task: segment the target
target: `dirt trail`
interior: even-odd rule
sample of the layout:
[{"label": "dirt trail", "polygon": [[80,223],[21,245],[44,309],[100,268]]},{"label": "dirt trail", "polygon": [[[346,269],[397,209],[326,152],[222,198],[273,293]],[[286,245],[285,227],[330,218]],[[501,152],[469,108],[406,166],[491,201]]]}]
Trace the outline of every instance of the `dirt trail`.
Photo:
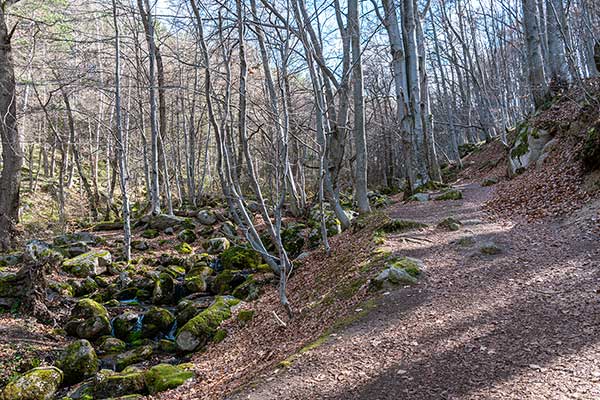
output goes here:
[{"label": "dirt trail", "polygon": [[[379,306],[366,317],[334,335],[324,344],[300,356],[289,369],[280,369],[231,398],[236,399],[530,399],[600,399],[600,240],[576,229],[568,229],[557,222],[529,224],[506,220],[492,221],[481,208],[493,189],[468,184],[462,188],[466,199],[460,201],[396,204],[388,210],[392,217],[419,220],[435,226],[441,219],[453,215],[465,224],[457,233],[433,228],[410,234],[425,241],[404,241],[400,235],[390,237],[387,244],[394,252],[423,259],[426,266],[426,277],[418,285],[384,294],[379,301]],[[503,250],[498,255],[482,255],[478,249],[485,242],[493,242]]]}]

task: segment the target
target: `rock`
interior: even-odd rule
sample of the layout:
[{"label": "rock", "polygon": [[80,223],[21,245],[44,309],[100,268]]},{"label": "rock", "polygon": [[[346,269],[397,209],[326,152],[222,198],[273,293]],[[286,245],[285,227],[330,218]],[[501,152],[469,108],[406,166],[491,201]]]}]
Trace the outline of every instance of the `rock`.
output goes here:
[{"label": "rock", "polygon": [[199,211],[196,217],[201,224],[204,225],[211,226],[215,224],[217,222],[217,218],[214,213],[209,210],[202,210],[200,211]]},{"label": "rock", "polygon": [[173,236],[175,232],[173,227],[169,227],[164,230],[164,232],[165,234],[171,236],[172,234]]},{"label": "rock", "polygon": [[175,321],[174,315],[169,311],[163,308],[155,307],[151,307],[144,315],[142,322],[142,337],[149,338],[153,338],[162,333],[167,333]]},{"label": "rock", "polygon": [[434,200],[437,201],[458,200],[460,200],[464,197],[461,191],[456,189],[451,189],[439,195],[434,197]]},{"label": "rock", "polygon": [[230,248],[230,243],[228,239],[223,237],[213,238],[204,243],[204,247],[209,254],[219,254],[225,251]]},{"label": "rock", "polygon": [[558,139],[554,138],[544,145],[543,150],[542,148],[542,153],[539,157],[536,162],[536,167],[541,167],[550,154],[553,150],[557,146],[559,142]]},{"label": "rock", "polygon": [[438,228],[444,229],[450,231],[457,231],[461,228],[462,224],[460,221],[452,217],[448,217],[440,222],[437,226],[438,226]]},{"label": "rock", "polygon": [[178,387],[186,381],[194,376],[194,373],[181,367],[168,364],[160,364],[152,367],[144,373],[144,375],[148,390],[151,395],[157,393]]},{"label": "rock", "polygon": [[207,278],[213,274],[213,269],[207,266],[199,266],[191,269],[186,275],[184,279],[184,283],[187,290],[191,293],[206,292],[208,287],[207,282]]},{"label": "rock", "polygon": [[63,374],[61,370],[55,367],[41,367],[30,370],[15,380],[8,383],[0,393],[0,399],[5,400],[49,400],[53,398],[63,379]]},{"label": "rock", "polygon": [[131,246],[134,250],[141,251],[145,251],[149,249],[149,247],[148,242],[141,240],[134,240],[131,242]]},{"label": "rock", "polygon": [[186,229],[181,231],[178,235],[178,239],[182,242],[190,244],[195,242],[197,238],[197,237],[194,231],[190,229]]},{"label": "rock", "polygon": [[252,275],[249,275],[245,282],[239,285],[233,290],[232,295],[237,298],[244,301],[253,301],[257,299],[260,295],[262,286],[256,281]]},{"label": "rock", "polygon": [[105,307],[98,303],[90,299],[81,299],[76,304],[72,311],[65,328],[68,334],[84,339],[93,340],[101,336],[110,334],[111,329],[107,311]]},{"label": "rock", "polygon": [[428,225],[420,222],[408,220],[398,219],[392,219],[387,222],[381,227],[381,231],[388,233],[401,233],[414,230],[424,229],[428,227]]},{"label": "rock", "polygon": [[144,394],[146,391],[146,385],[143,373],[139,371],[134,371],[118,373],[108,370],[101,370],[96,376],[95,381],[94,394],[95,398],[100,399],[111,398],[134,394]]},{"label": "rock", "polygon": [[148,345],[144,345],[119,354],[114,357],[115,367],[117,371],[121,371],[127,367],[134,364],[144,361],[148,359],[152,356],[153,352],[152,346]]},{"label": "rock", "polygon": [[486,178],[482,181],[481,186],[487,187],[492,186],[498,183],[498,179],[491,177],[487,177],[489,178]]},{"label": "rock", "polygon": [[82,254],[74,258],[63,261],[63,269],[67,272],[78,277],[86,277],[89,275],[97,275],[101,274],[107,270],[107,266],[113,261],[110,252],[107,250],[95,250]]},{"label": "rock", "polygon": [[146,239],[153,239],[159,236],[159,234],[158,230],[154,229],[145,229],[141,234],[142,237]]},{"label": "rock", "polygon": [[229,248],[222,253],[220,260],[224,269],[241,270],[256,269],[261,264],[262,258],[260,254],[253,249],[239,246],[235,246]]},{"label": "rock", "polygon": [[172,303],[174,299],[175,285],[174,279],[167,273],[162,272],[164,273],[160,273],[159,278],[155,282],[155,283],[152,295],[152,304],[165,304]]},{"label": "rock", "polygon": [[390,284],[394,286],[401,284],[414,284],[418,281],[407,272],[403,269],[395,267],[388,267],[381,272],[377,277],[372,280],[372,284],[375,288],[380,289]]},{"label": "rock", "polygon": [[126,344],[123,340],[110,336],[106,336],[108,337],[104,337],[98,346],[98,354],[107,354],[120,353],[126,351]]},{"label": "rock", "polygon": [[99,367],[99,360],[93,347],[88,340],[82,339],[70,344],[60,355],[56,365],[63,371],[64,377],[64,382],[68,385],[80,382],[96,373]]},{"label": "rock", "polygon": [[138,293],[138,288],[134,286],[132,287],[126,288],[119,291],[115,294],[115,298],[120,301],[131,300],[135,299]]},{"label": "rock", "polygon": [[175,246],[175,249],[181,254],[191,254],[193,253],[193,249],[188,243],[182,242]]},{"label": "rock", "polygon": [[509,176],[512,177],[526,169],[531,165],[535,164],[543,152],[544,146],[553,138],[548,131],[542,130],[525,125],[521,125],[518,129],[516,140],[509,153]]},{"label": "rock", "polygon": [[105,221],[97,223],[93,226],[92,230],[97,232],[102,231],[108,231],[119,230],[123,229],[124,223],[123,221]]},{"label": "rock", "polygon": [[210,306],[214,301],[213,297],[208,296],[200,299],[194,300],[184,300],[179,303],[177,309],[177,322],[178,326],[183,326],[190,320],[199,314]]},{"label": "rock", "polygon": [[302,234],[302,230],[306,228],[306,226],[302,224],[296,223],[290,223],[283,229],[281,233],[281,237],[283,245],[287,252],[290,259],[297,257],[302,251],[304,247],[305,243],[305,239]]},{"label": "rock", "polygon": [[194,268],[203,267],[208,267],[213,261],[213,257],[206,253],[201,253],[199,254],[195,254],[188,256],[183,264],[188,272],[189,271]]},{"label": "rock", "polygon": [[157,230],[162,231],[170,227],[176,229],[193,229],[194,225],[190,218],[185,218],[172,215],[162,214],[157,215],[148,215],[142,218],[139,222],[147,224],[148,228]]},{"label": "rock", "polygon": [[255,311],[253,310],[240,310],[238,314],[237,315],[237,320],[240,322],[245,324],[253,319]]},{"label": "rock", "polygon": [[0,267],[14,266],[22,262],[23,255],[20,253],[15,253],[11,254],[4,254],[0,255]]},{"label": "rock", "polygon": [[235,225],[230,221],[225,221],[220,228],[220,230],[226,237],[231,238],[235,238],[237,235],[237,229]]},{"label": "rock", "polygon": [[231,312],[230,307],[238,303],[237,299],[222,297],[218,297],[212,305],[190,320],[180,329],[176,337],[176,343],[179,350],[189,352],[197,350],[205,346],[213,337],[223,321],[231,317]]},{"label": "rock", "polygon": [[88,277],[81,281],[71,281],[69,282],[74,291],[75,296],[79,297],[93,293],[99,288],[98,285],[94,279],[90,277]]},{"label": "rock", "polygon": [[235,270],[225,270],[218,274],[212,281],[210,285],[211,292],[215,294],[224,294],[231,293],[233,289],[242,284],[246,281],[246,277],[241,271]]},{"label": "rock", "polygon": [[490,242],[489,242],[482,244],[480,248],[480,252],[485,255],[496,255],[501,254],[502,250],[499,246],[494,243]]},{"label": "rock", "polygon": [[426,202],[430,200],[430,195],[427,193],[416,193],[414,194],[408,198],[408,202],[409,201]]},{"label": "rock", "polygon": [[86,243],[82,242],[78,242],[61,248],[69,257],[75,257],[90,251],[89,247]]},{"label": "rock", "polygon": [[53,241],[54,245],[60,247],[72,245],[78,243],[82,243],[93,246],[103,244],[104,240],[98,236],[88,232],[76,232],[74,233],[66,234],[55,237]]},{"label": "rock", "polygon": [[57,251],[52,248],[48,243],[38,240],[34,239],[29,241],[25,246],[23,258],[28,260],[39,261],[45,260],[54,261],[62,261],[63,255]]},{"label": "rock", "polygon": [[128,311],[119,315],[112,320],[112,328],[114,336],[127,342],[131,342],[138,339],[139,334],[135,335],[136,332],[140,332],[142,323],[140,315],[130,311]]}]

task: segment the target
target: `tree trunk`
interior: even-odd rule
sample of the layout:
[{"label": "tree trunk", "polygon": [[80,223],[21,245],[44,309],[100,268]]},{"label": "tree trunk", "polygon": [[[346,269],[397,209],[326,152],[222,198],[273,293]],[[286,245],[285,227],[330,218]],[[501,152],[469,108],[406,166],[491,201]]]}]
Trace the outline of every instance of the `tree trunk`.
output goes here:
[{"label": "tree trunk", "polygon": [[534,102],[536,108],[540,107],[545,102],[547,91],[547,86],[545,78],[544,64],[541,51],[540,34],[540,30],[536,8],[535,0],[522,0],[523,6],[523,19],[525,30],[528,59],[529,73],[529,82]]}]

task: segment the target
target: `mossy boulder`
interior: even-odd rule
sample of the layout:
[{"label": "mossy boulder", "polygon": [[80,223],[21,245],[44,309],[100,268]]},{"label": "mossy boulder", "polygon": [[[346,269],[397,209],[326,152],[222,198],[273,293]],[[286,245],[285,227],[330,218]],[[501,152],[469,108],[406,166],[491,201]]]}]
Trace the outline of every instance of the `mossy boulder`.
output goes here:
[{"label": "mossy boulder", "polygon": [[229,249],[231,245],[228,239],[224,237],[220,237],[216,238],[213,238],[204,243],[204,249],[210,254],[220,254]]},{"label": "mossy boulder", "polygon": [[105,307],[93,300],[89,299],[80,299],[72,310],[65,328],[68,334],[84,339],[93,340],[101,336],[110,334],[111,329],[107,311]]},{"label": "mossy boulder", "polygon": [[179,303],[177,307],[177,311],[176,315],[177,323],[180,327],[184,325],[190,320],[199,314],[206,309],[213,303],[214,299],[210,297],[204,297],[197,300],[184,300]]},{"label": "mossy boulder", "polygon": [[100,288],[94,279],[88,276],[86,279],[79,281],[70,281],[69,284],[73,288],[75,296],[79,297],[91,294]]},{"label": "mossy boulder", "polygon": [[159,231],[155,229],[145,229],[141,234],[142,237],[146,239],[153,239],[159,236]]},{"label": "mossy boulder", "polygon": [[112,398],[134,394],[145,394],[147,390],[144,376],[142,372],[136,370],[120,373],[116,373],[109,370],[102,370],[96,375],[94,389],[94,397],[98,399]]},{"label": "mossy boulder", "polygon": [[126,343],[122,340],[115,337],[109,336],[105,336],[107,337],[102,338],[100,342],[97,347],[99,354],[108,354],[121,353],[126,350]]},{"label": "mossy boulder", "polygon": [[168,364],[159,364],[148,369],[144,374],[145,381],[150,395],[178,387],[186,381],[194,377],[194,373],[181,367]]},{"label": "mossy boulder", "polygon": [[411,276],[415,278],[421,275],[424,266],[423,262],[419,259],[414,258],[410,257],[403,257],[401,258],[394,259],[388,262],[388,267],[393,267],[401,269],[405,271]]},{"label": "mossy boulder", "polygon": [[40,367],[28,371],[18,378],[8,383],[0,393],[0,400],[49,400],[53,398],[63,379],[63,374],[61,370],[55,367]]},{"label": "mossy boulder", "polygon": [[425,202],[429,201],[431,196],[427,193],[416,193],[412,195],[406,200],[410,201],[419,202]]},{"label": "mossy boulder", "polygon": [[168,304],[174,301],[175,287],[175,283],[173,277],[167,273],[161,272],[159,276],[155,283],[153,290],[152,297],[152,304]]},{"label": "mossy boulder", "polygon": [[190,245],[190,244],[183,242],[181,242],[175,246],[175,250],[179,252],[181,254],[191,254],[193,253],[193,249]]},{"label": "mossy boulder", "polygon": [[482,244],[480,248],[480,252],[485,255],[497,255],[501,253],[502,253],[502,249],[496,244],[492,242],[487,242]]},{"label": "mossy boulder", "polygon": [[112,261],[112,256],[108,250],[92,250],[92,251],[85,253],[73,258],[63,261],[63,270],[77,277],[86,277],[90,275],[98,275],[104,273]]},{"label": "mossy boulder", "polygon": [[151,307],[144,315],[142,322],[142,337],[153,338],[159,334],[168,332],[175,320],[175,316],[170,311],[163,308],[155,307]]},{"label": "mossy boulder", "polygon": [[226,221],[221,225],[220,230],[220,232],[224,234],[226,237],[231,238],[235,238],[237,235],[237,229],[234,223],[230,221]]},{"label": "mossy boulder", "polygon": [[246,323],[250,321],[254,318],[255,311],[253,310],[240,310],[238,314],[237,315],[237,319],[239,322]]},{"label": "mossy boulder", "polygon": [[389,260],[384,270],[379,273],[376,277],[371,280],[371,288],[376,290],[404,284],[413,284],[417,283],[417,277],[421,275],[423,266],[422,260],[407,257],[406,257]]},{"label": "mossy boulder", "polygon": [[141,318],[138,314],[130,311],[127,311],[115,317],[112,321],[112,325],[114,336],[127,342],[133,341],[137,339],[139,335],[134,334],[141,329],[140,322]]},{"label": "mossy boulder", "polygon": [[212,305],[190,320],[179,330],[176,339],[177,346],[180,351],[189,352],[195,351],[205,346],[208,342],[212,340],[220,325],[223,321],[231,317],[231,307],[240,301],[236,299],[223,297],[218,297]]},{"label": "mossy boulder", "polygon": [[261,292],[262,285],[255,279],[253,275],[247,277],[246,281],[236,287],[235,288],[232,293],[233,296],[241,300],[248,301],[254,301],[260,296]]},{"label": "mossy boulder", "polygon": [[542,154],[545,146],[552,138],[551,134],[547,131],[528,126],[527,124],[521,124],[517,129],[517,135],[509,153],[509,176],[512,177],[527,169],[530,165],[535,164]]},{"label": "mossy boulder", "polygon": [[217,275],[212,281],[210,285],[210,289],[212,293],[217,294],[228,294],[232,292],[234,288],[244,283],[247,277],[240,271],[236,270],[231,270],[227,269]]},{"label": "mossy boulder", "polygon": [[194,229],[194,225],[190,218],[178,217],[178,216],[163,214],[157,215],[148,215],[144,217],[139,222],[143,224],[145,223],[149,229],[154,229],[159,231],[163,231],[168,228],[179,229]]},{"label": "mossy boulder", "polygon": [[221,263],[224,269],[229,270],[239,270],[256,269],[262,260],[261,255],[253,249],[239,246],[234,246],[223,252],[221,256]]},{"label": "mossy boulder", "polygon": [[398,219],[392,219],[384,224],[380,229],[382,232],[389,233],[400,233],[409,231],[414,230],[423,229],[429,226],[426,224],[415,221]]},{"label": "mossy boulder", "polygon": [[177,235],[178,239],[182,242],[190,244],[195,242],[197,239],[197,237],[194,231],[190,229],[184,229]]},{"label": "mossy boulder", "polygon": [[441,221],[437,226],[442,229],[450,231],[457,231],[461,228],[462,224],[460,221],[452,217],[448,217]]},{"label": "mossy boulder", "polygon": [[67,384],[72,384],[80,382],[96,373],[99,367],[99,360],[93,347],[89,341],[85,339],[81,339],[70,344],[60,355],[57,361],[56,366],[60,368],[64,374],[64,382]]},{"label": "mossy boulder", "polygon": [[486,187],[492,186],[498,183],[498,179],[491,177],[487,177],[489,178],[484,178],[482,182],[481,181],[481,186]]},{"label": "mossy boulder", "polygon": [[198,253],[189,256],[186,258],[183,264],[186,270],[188,271],[194,268],[198,267],[202,267],[209,266],[213,260],[213,256],[212,256],[207,253]]},{"label": "mossy boulder", "polygon": [[305,243],[305,239],[301,231],[307,227],[303,224],[295,223],[289,223],[281,232],[281,237],[283,245],[287,252],[290,259],[297,257],[302,251],[304,247]]},{"label": "mossy boulder", "polygon": [[144,361],[150,358],[153,354],[153,350],[152,346],[148,345],[144,345],[119,354],[114,357],[115,367],[117,371],[121,371],[127,367],[134,364]]},{"label": "mossy boulder", "polygon": [[461,200],[464,197],[461,191],[456,189],[451,189],[433,198],[436,201]]},{"label": "mossy boulder", "polygon": [[201,266],[199,267],[194,267],[185,275],[184,282],[186,289],[191,293],[207,292],[208,287],[207,278],[212,275],[214,271],[210,267],[206,266]]}]

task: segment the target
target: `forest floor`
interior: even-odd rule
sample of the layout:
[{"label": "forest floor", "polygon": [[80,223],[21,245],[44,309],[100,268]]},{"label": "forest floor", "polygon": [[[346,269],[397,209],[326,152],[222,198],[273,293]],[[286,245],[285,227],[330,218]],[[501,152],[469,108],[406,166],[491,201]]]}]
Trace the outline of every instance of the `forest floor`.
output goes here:
[{"label": "forest floor", "polygon": [[[373,310],[360,320],[332,334],[321,344],[304,352],[288,367],[269,371],[228,398],[236,399],[600,399],[600,240],[592,230],[578,226],[579,217],[545,219],[530,223],[515,217],[494,217],[484,206],[495,189],[473,184],[459,185],[465,199],[457,201],[410,203],[397,202],[386,210],[391,217],[421,221],[434,226],[446,217],[455,217],[464,224],[460,230],[452,232],[431,228],[413,233],[414,241],[401,240],[406,235],[389,235],[385,244],[390,250],[424,260],[426,276],[416,285],[384,293]],[[492,244],[501,250],[498,254],[486,255],[480,249],[487,244]],[[598,213],[596,202],[582,212]]]}]

